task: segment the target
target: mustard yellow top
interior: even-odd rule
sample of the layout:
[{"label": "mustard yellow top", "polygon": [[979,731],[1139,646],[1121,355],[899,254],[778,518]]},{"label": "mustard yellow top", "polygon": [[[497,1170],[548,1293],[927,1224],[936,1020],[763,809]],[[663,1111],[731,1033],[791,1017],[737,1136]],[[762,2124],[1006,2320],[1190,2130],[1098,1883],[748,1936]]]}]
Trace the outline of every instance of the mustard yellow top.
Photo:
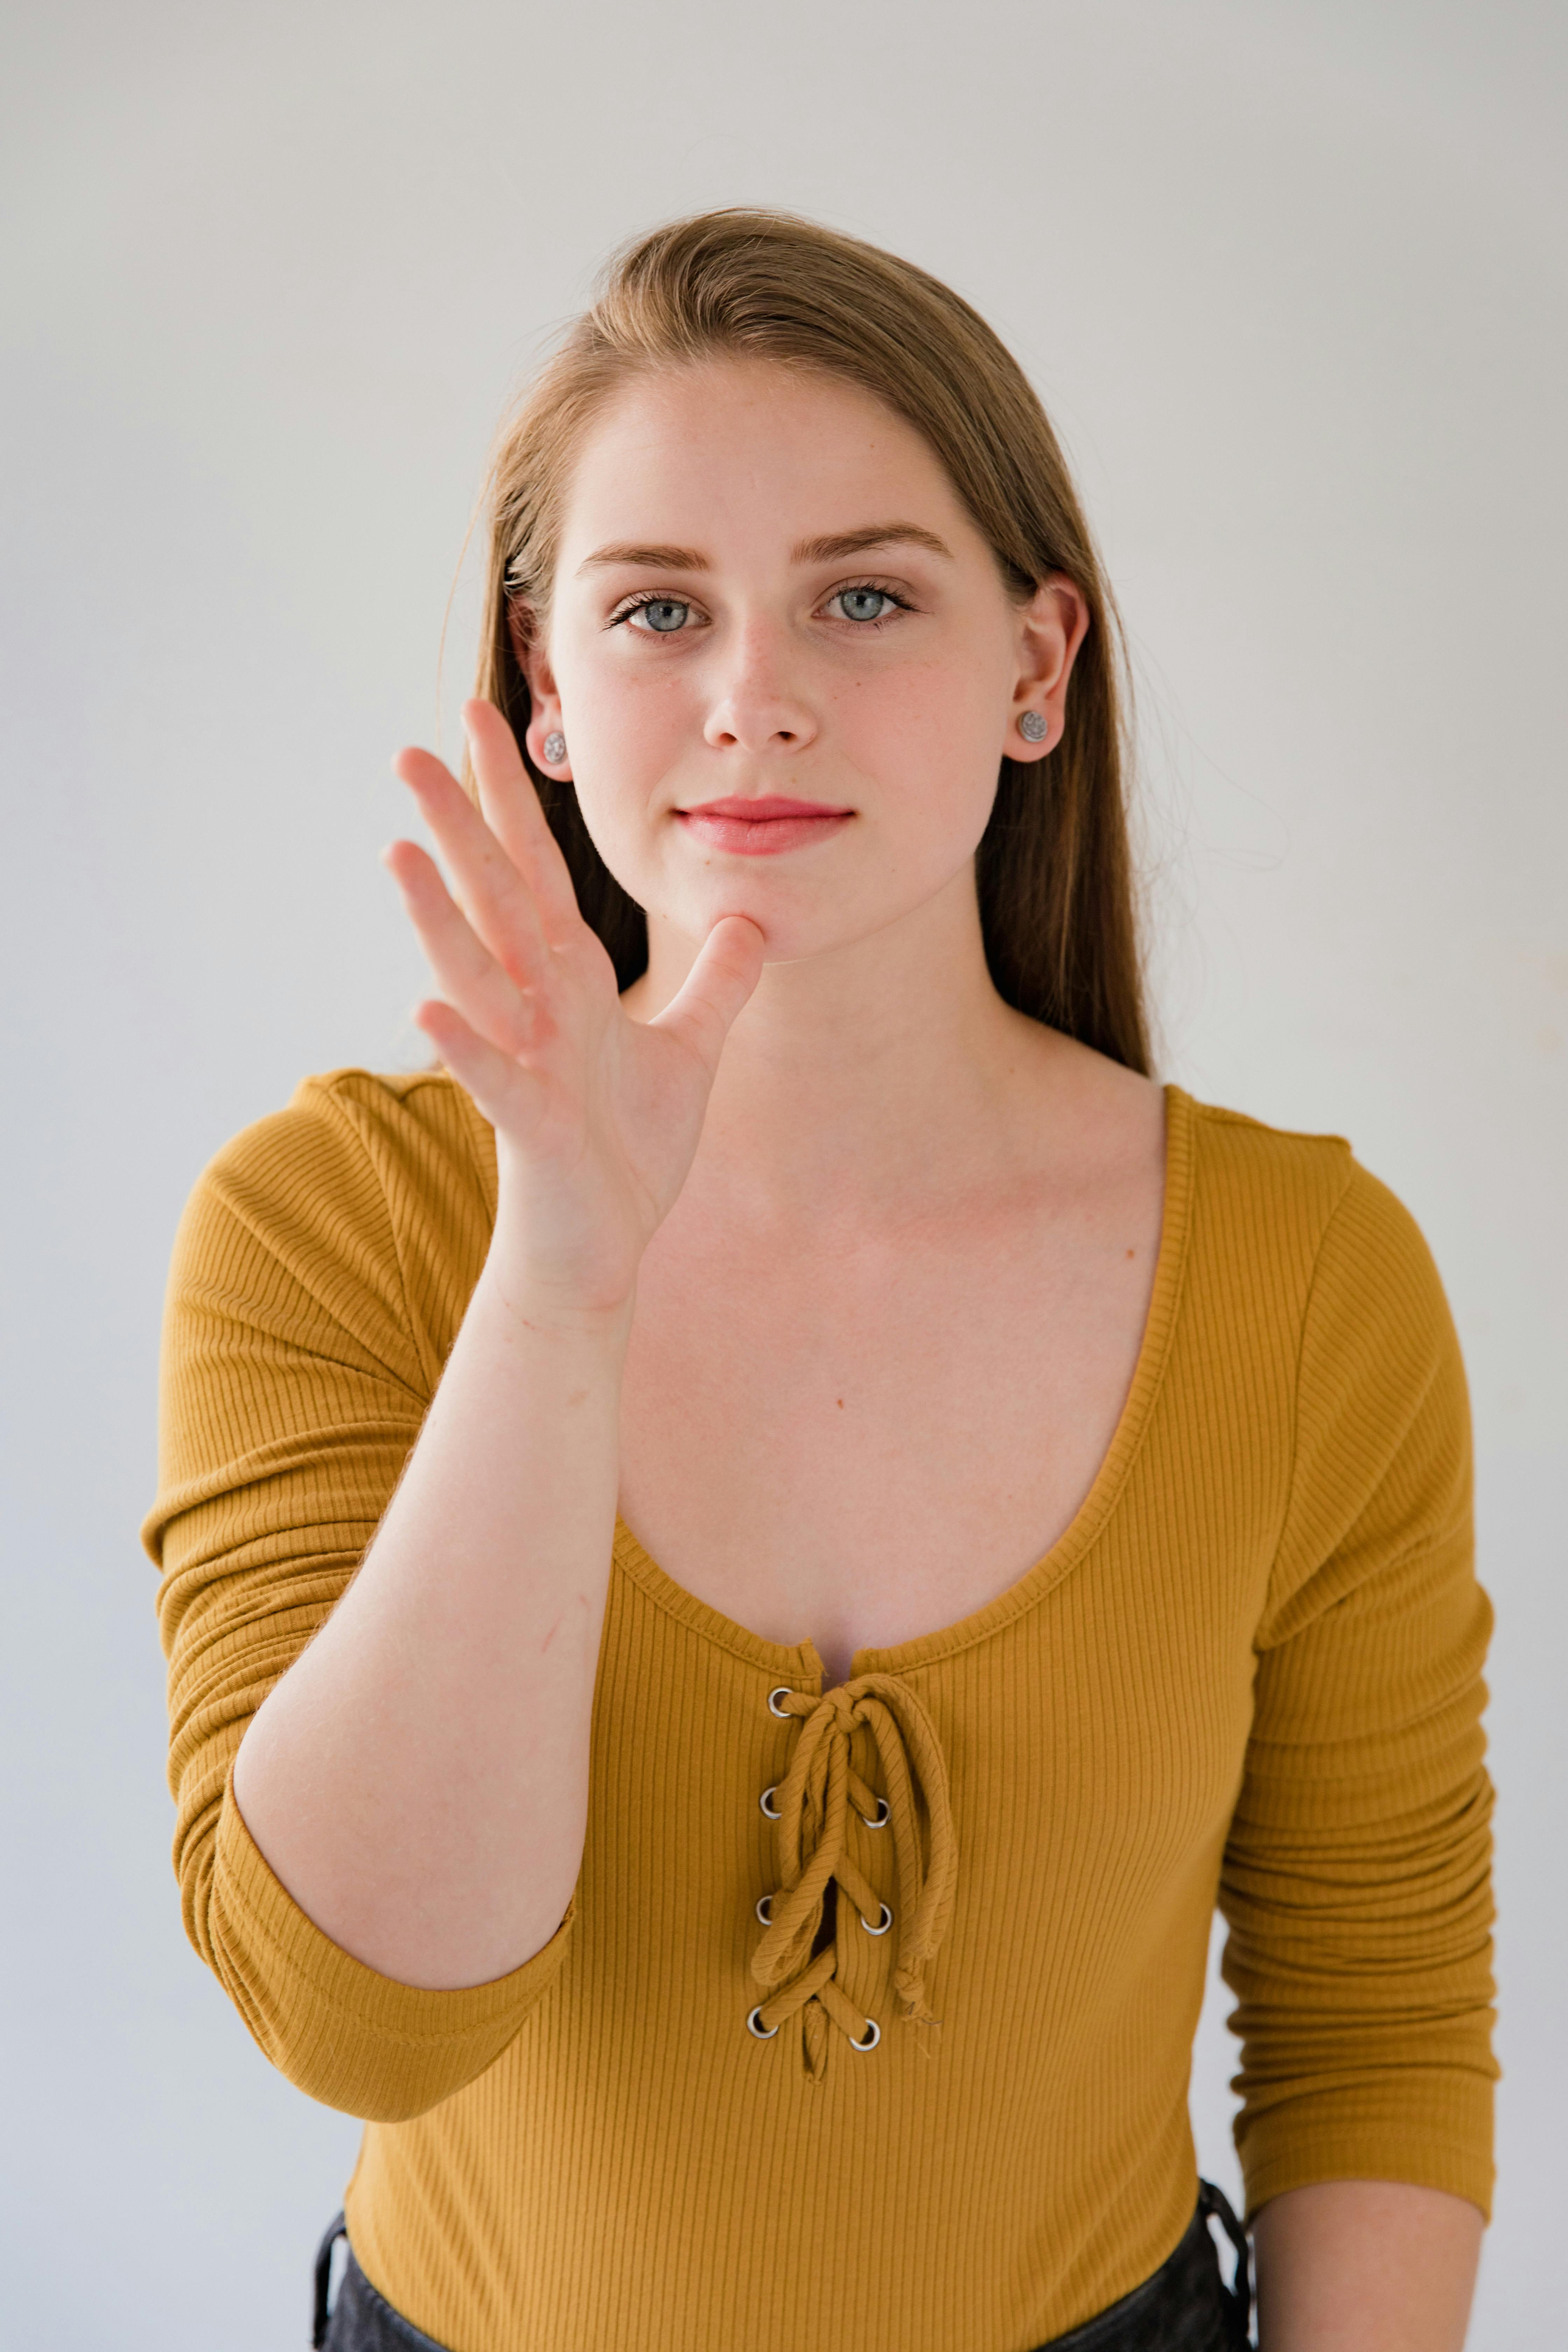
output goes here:
[{"label": "mustard yellow top", "polygon": [[1412,1216],[1338,1137],[1288,1133],[1167,1087],[1167,1202],[1147,1331],[1115,1440],[1074,1523],[1010,1591],[963,1621],[853,1660],[853,1680],[824,1696],[818,1654],[760,1639],[688,1593],[619,1526],[594,1705],[590,1816],[580,1879],[558,1933],[513,1975],[469,1990],[422,1991],[385,1979],[334,1947],[285,1893],[249,1838],[228,1779],[246,1722],[342,1593],[391,1493],[481,1266],[495,1207],[491,1132],[449,1079],[344,1071],[305,1082],[289,1108],[244,1132],[203,1174],[180,1230],[165,1332],[162,1488],[143,1538],[159,1564],[186,1930],[270,2059],[310,2095],[369,2120],[345,2207],[359,2261],[394,2306],[451,2351],[772,2351],[1023,2352],[1100,2310],[1153,2272],[1183,2233],[1196,2195],[1187,2076],[1216,1898],[1244,2054],[1237,2135],[1250,2205],[1324,2177],[1391,2177],[1490,2200],[1489,1793],[1479,1721],[1489,1608],[1473,1576],[1469,1409],[1460,1353],[1438,1275]]}]

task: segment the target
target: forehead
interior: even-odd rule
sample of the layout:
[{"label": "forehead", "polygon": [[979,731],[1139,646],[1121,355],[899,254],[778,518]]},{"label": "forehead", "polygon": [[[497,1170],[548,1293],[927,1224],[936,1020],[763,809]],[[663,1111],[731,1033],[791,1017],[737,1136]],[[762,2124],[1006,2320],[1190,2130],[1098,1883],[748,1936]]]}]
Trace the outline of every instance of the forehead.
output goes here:
[{"label": "forehead", "polygon": [[567,576],[585,551],[609,540],[696,546],[721,562],[727,547],[782,546],[853,530],[878,517],[896,515],[927,527],[958,552],[958,541],[989,553],[931,446],[914,426],[865,389],[819,372],[764,361],[725,359],[649,373],[623,386],[594,420],[577,454],[563,516],[559,569]]}]

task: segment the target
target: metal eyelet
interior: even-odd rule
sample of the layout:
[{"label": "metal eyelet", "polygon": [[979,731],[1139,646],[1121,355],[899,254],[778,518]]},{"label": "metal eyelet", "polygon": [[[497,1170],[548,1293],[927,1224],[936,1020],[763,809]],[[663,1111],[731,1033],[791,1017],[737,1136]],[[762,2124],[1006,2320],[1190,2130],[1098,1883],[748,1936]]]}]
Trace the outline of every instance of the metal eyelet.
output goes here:
[{"label": "metal eyelet", "polygon": [[789,1709],[775,1705],[775,1701],[794,1695],[789,1685],[775,1686],[768,1695],[767,1704],[770,1713],[782,1721],[793,1719]]},{"label": "metal eyelet", "polygon": [[885,1826],[890,1817],[890,1810],[886,1797],[878,1796],[879,1816],[874,1819],[864,1816],[860,1817],[869,1830],[879,1830]]},{"label": "metal eyelet", "polygon": [[874,1926],[861,1915],[860,1923],[868,1934],[878,1937],[886,1934],[893,1923],[893,1912],[884,1901],[879,1907],[879,1923]]},{"label": "metal eyelet", "polygon": [[780,2031],[778,2026],[769,2029],[762,2028],[757,2021],[761,2014],[761,2007],[759,2003],[748,2015],[746,2021],[749,2030],[755,2038],[763,2039],[773,2038]]},{"label": "metal eyelet", "polygon": [[782,1815],[778,1808],[768,1801],[775,1795],[777,1784],[771,1784],[762,1793],[759,1799],[760,1809],[768,1819],[774,1821],[782,1819]]},{"label": "metal eyelet", "polygon": [[863,2040],[852,2040],[850,2047],[861,2052],[867,2052],[875,2048],[880,2040],[880,2030],[876,2019],[868,2018],[866,2021],[869,2038]]},{"label": "metal eyelet", "polygon": [[758,1899],[755,1908],[757,1917],[765,1926],[772,1926],[772,1906],[773,1898],[771,1894],[765,1894]]}]

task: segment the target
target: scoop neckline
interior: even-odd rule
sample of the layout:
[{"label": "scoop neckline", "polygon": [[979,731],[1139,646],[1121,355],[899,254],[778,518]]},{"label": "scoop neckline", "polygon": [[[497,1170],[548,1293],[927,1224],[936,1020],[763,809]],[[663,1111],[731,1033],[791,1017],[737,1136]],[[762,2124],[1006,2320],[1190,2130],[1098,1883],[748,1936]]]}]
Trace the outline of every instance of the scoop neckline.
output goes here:
[{"label": "scoop neckline", "polygon": [[[849,1679],[871,1672],[900,1674],[928,1666],[988,1638],[1037,1603],[1080,1562],[1106,1529],[1143,1443],[1168,1364],[1183,1291],[1191,1223],[1194,1164],[1193,1099],[1181,1087],[1168,1080],[1162,1087],[1165,1107],[1165,1166],[1161,1235],[1150,1302],[1131,1381],[1111,1440],[1079,1509],[1055,1543],[999,1596],[955,1622],[896,1644],[856,1650],[850,1662]],[[748,1664],[791,1677],[793,1686],[821,1683],[826,1668],[811,1638],[786,1645],[754,1633],[679,1584],[648,1552],[616,1510],[613,1552],[615,1564],[670,1615]]]}]

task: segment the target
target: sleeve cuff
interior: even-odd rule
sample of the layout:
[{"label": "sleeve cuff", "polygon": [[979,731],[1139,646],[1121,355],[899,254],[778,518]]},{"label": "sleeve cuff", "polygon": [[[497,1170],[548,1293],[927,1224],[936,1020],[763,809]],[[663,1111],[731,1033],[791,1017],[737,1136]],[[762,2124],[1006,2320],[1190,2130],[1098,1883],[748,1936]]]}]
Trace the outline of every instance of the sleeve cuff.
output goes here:
[{"label": "sleeve cuff", "polygon": [[487,1984],[451,1990],[419,1989],[384,1976],[339,1948],[310,1920],[278,1879],[251,1837],[233,1793],[232,1776],[226,1788],[217,1833],[211,1914],[214,1964],[260,2048],[289,2080],[320,2102],[371,2121],[398,2121],[420,2115],[467,2084],[493,2063],[552,1984],[568,1950],[576,1910],[576,1891],[551,1940],[515,1970]]},{"label": "sleeve cuff", "polygon": [[1495,2175],[1492,2155],[1492,2082],[1482,2077],[1450,2074],[1421,2084],[1418,2102],[1406,2089],[1399,2100],[1368,2090],[1352,2096],[1296,2098],[1238,2124],[1237,2140],[1249,2222],[1265,2202],[1293,2189],[1331,2179],[1390,2179],[1444,2190],[1472,2202],[1489,2222]]}]

